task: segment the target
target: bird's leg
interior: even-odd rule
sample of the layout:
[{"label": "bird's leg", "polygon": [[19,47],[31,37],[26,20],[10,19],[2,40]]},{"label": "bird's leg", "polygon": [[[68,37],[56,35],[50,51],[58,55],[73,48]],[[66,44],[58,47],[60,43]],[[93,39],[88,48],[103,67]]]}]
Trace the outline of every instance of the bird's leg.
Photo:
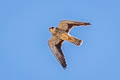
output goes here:
[{"label": "bird's leg", "polygon": [[68,38],[68,40],[66,40],[78,46],[82,45],[83,41],[76,38],[69,35]]},{"label": "bird's leg", "polygon": [[66,33],[64,33],[58,36],[61,38],[59,39],[66,40],[68,39],[68,34]]}]

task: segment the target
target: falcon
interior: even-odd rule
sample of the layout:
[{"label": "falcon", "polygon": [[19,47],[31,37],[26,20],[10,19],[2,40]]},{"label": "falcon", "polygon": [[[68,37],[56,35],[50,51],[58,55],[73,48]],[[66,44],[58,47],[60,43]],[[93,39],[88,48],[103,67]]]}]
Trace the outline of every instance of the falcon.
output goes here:
[{"label": "falcon", "polygon": [[81,45],[83,41],[76,38],[70,35],[69,33],[72,27],[79,26],[87,26],[91,24],[86,22],[81,22],[66,20],[60,21],[60,24],[57,26],[59,27],[50,27],[49,30],[51,32],[52,36],[50,40],[48,40],[48,44],[51,50],[56,58],[62,66],[64,69],[65,69],[67,65],[65,59],[64,55],[61,48],[63,41],[65,40],[74,44],[78,46],[80,46]]}]

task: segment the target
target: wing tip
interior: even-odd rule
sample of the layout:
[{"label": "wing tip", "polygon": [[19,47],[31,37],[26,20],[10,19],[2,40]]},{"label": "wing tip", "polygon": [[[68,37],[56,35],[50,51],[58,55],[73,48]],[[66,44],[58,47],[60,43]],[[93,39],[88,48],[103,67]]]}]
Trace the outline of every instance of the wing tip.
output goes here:
[{"label": "wing tip", "polygon": [[67,67],[67,64],[65,63],[66,64],[62,64],[62,66],[64,69],[64,71]]},{"label": "wing tip", "polygon": [[88,26],[86,25],[91,25],[91,23],[84,23],[84,25],[85,25]]}]

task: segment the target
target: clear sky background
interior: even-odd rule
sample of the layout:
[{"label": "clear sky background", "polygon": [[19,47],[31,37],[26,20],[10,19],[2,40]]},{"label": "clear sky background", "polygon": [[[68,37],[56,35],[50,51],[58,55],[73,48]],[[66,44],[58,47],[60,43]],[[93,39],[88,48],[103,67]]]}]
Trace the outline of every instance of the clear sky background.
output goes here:
[{"label": "clear sky background", "polygon": [[[1,0],[0,3],[0,80],[120,80],[120,0]],[[77,27],[71,30],[70,34],[84,41],[83,45],[79,47],[65,41],[62,48],[68,65],[66,70],[63,69],[54,56],[50,50],[48,46],[48,41],[52,35],[49,31],[49,26],[57,26],[60,20],[72,20],[88,22],[92,24],[90,27]]]}]

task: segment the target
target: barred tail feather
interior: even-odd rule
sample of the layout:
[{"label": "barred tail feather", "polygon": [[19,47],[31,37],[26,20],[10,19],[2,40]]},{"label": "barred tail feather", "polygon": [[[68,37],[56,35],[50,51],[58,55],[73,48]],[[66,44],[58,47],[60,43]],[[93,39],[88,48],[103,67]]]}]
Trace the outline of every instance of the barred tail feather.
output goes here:
[{"label": "barred tail feather", "polygon": [[78,46],[82,45],[83,41],[84,40],[80,40],[71,36],[68,38],[68,41]]}]

